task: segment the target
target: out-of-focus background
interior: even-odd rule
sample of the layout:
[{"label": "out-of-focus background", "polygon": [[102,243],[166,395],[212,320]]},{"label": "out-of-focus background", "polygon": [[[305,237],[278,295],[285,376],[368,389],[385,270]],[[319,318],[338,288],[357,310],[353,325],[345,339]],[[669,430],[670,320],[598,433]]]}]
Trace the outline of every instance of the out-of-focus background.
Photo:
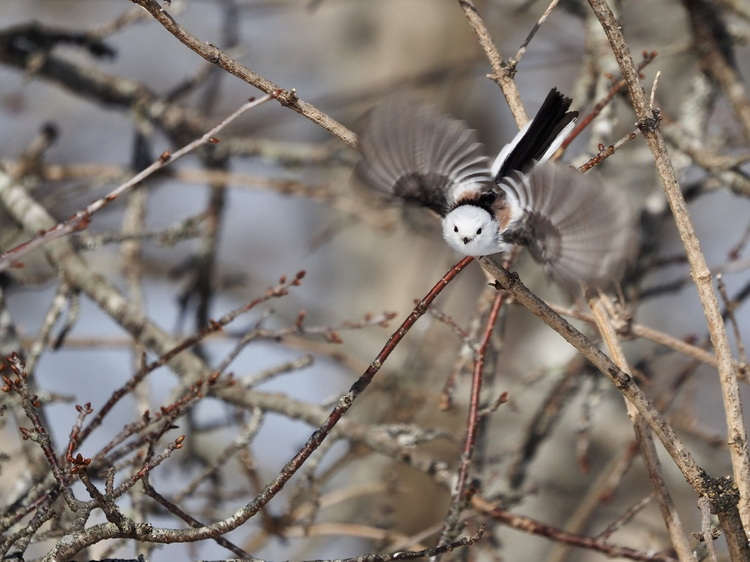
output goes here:
[{"label": "out-of-focus background", "polygon": [[[114,202],[69,239],[87,267],[81,274],[122,292],[128,308],[178,342],[304,269],[307,275],[288,295],[262,302],[189,351],[211,369],[220,367],[244,336],[249,339],[222,373],[233,373],[246,408],[205,388],[205,397],[187,402],[172,429],[152,440],[156,455],[181,433],[186,442],[150,474],[150,484],[204,524],[223,519],[251,500],[303,444],[337,400],[364,371],[412,308],[459,258],[442,242],[438,221],[419,209],[400,209],[378,199],[351,179],[357,152],[309,120],[273,101],[250,110],[222,132],[215,151],[198,150]],[[3,173],[59,221],[110,191],[164,152],[177,149],[228,115],[258,90],[202,60],[139,7],[124,0],[4,0],[0,8],[0,152]],[[434,546],[450,502],[450,486],[392,452],[398,446],[456,470],[465,430],[472,352],[493,294],[478,264],[469,265],[407,336],[325,445],[265,510],[226,538],[262,559],[340,558]],[[356,131],[358,118],[391,90],[411,90],[476,128],[490,155],[499,150],[518,130],[460,2],[425,0],[214,0],[173,2],[165,8],[184,29]],[[591,537],[620,522],[610,541],[639,551],[670,551],[669,538],[640,459],[628,457],[634,435],[620,394],[553,331],[511,301],[495,329],[483,402],[491,405],[506,390],[509,400],[485,419],[473,469],[478,494],[524,516]],[[707,68],[693,14],[699,2],[624,2],[618,16],[637,63],[645,50],[657,55],[642,71],[647,90],[659,76],[655,100],[706,259],[714,274],[721,273],[740,336],[750,331],[744,300],[749,288],[750,207],[747,169],[748,131],[741,100],[727,98],[727,85]],[[37,249],[1,275],[2,355],[22,355],[56,454],[63,458],[77,414],[74,405],[90,402],[95,413],[147,362],[164,353],[72,281],[62,262]],[[642,256],[622,290],[635,323],[707,350],[707,329],[682,248],[645,142],[638,136],[599,166],[597,171],[628,194],[643,223]],[[562,0],[532,39],[514,77],[531,116],[553,86],[570,96],[584,117],[603,99],[620,72],[587,3]],[[640,385],[660,404],[703,468],[715,476],[731,473],[717,369],[640,336],[622,338]],[[133,428],[146,410],[170,409],[185,391],[185,374],[168,365],[153,371],[110,411],[79,449],[102,463],[93,479],[102,491],[108,465],[116,469],[115,486],[137,470],[152,426]],[[32,427],[14,393],[3,394],[0,503],[9,517],[32,496],[49,500],[46,462],[33,442],[21,440],[18,427]],[[504,526],[466,508],[465,534],[488,522],[490,527],[468,556],[489,560],[601,560],[605,555]],[[502,56],[513,58],[548,5],[542,1],[487,1],[475,3]],[[563,159],[578,165],[636,129],[636,118],[623,89],[568,149]],[[91,558],[144,555],[151,560],[230,557],[232,552],[212,541],[163,545],[122,539],[97,542],[79,555]],[[740,85],[747,74],[748,4],[727,0],[704,4]],[[6,525],[0,538],[12,554],[22,546],[28,560],[48,553],[73,523],[58,497],[52,515],[25,545],[21,530],[33,521],[33,507]],[[126,516],[168,528],[188,527],[172,513],[143,496],[138,484],[116,502]],[[663,468],[687,534],[701,527],[695,494],[667,457]],[[513,267],[531,290],[556,305],[584,309],[549,283],[536,263],[522,255]],[[0,212],[0,250],[6,251],[35,235],[3,208]],[[451,410],[440,410],[442,386],[452,373],[459,377]],[[552,421],[537,443],[530,431],[545,415]],[[57,132],[47,149],[35,152],[46,126]],[[92,498],[73,475],[72,493],[83,502]],[[744,360],[739,339],[731,329],[737,362]],[[86,526],[106,521],[101,510],[94,510]],[[595,329],[580,321],[575,324],[595,338]]]}]

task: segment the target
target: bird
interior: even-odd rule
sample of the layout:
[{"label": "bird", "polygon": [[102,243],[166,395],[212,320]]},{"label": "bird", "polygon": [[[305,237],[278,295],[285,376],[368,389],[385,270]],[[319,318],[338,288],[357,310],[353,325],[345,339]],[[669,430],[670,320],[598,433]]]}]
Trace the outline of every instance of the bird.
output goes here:
[{"label": "bird", "polygon": [[532,120],[501,150],[491,166],[476,132],[464,122],[446,115],[433,106],[420,103],[411,93],[391,94],[364,115],[357,131],[360,156],[354,173],[366,186],[397,202],[425,207],[441,217],[443,236],[448,245],[462,255],[483,256],[506,253],[518,246],[526,247],[554,282],[571,291],[581,287],[606,288],[620,281],[637,250],[638,236],[634,213],[624,193],[603,181],[596,172],[584,173],[551,159],[575,126],[578,112],[570,110],[572,100],[553,87]]}]

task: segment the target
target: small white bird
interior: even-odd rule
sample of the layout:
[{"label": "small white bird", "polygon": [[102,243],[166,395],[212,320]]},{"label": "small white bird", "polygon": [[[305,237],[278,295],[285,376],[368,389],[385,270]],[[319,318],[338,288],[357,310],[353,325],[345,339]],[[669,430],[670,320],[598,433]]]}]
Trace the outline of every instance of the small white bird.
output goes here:
[{"label": "small white bird", "polygon": [[420,105],[407,95],[392,95],[366,115],[359,133],[359,147],[362,157],[356,168],[357,175],[368,186],[395,199],[427,207],[442,217],[443,237],[452,248],[464,255],[481,256],[510,251],[516,244],[526,246],[554,280],[571,291],[581,286],[604,287],[619,280],[636,252],[638,239],[633,212],[623,194],[601,182],[598,176],[591,173],[583,174],[565,165],[549,161],[573,127],[579,113],[568,111],[572,101],[553,88],[534,118],[500,153],[491,168],[476,135],[464,122],[447,117],[432,107]]}]

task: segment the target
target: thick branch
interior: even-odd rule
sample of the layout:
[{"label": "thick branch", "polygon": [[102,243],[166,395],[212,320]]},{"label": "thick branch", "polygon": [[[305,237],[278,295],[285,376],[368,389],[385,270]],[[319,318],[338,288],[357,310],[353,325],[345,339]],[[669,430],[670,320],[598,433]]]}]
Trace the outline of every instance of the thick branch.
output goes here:
[{"label": "thick branch", "polygon": [[[739,511],[746,529],[750,524],[750,458],[737,377],[725,325],[723,321],[717,296],[712,286],[711,275],[702,252],[661,131],[659,127],[659,113],[652,108],[641,82],[631,54],[619,25],[605,0],[589,0],[592,9],[603,27],[627,84],[631,100],[638,119],[638,124],[650,148],[691,267],[691,274],[697,289],[706,319],[711,340],[716,354],[729,435],[728,441],[736,482],[740,492],[740,502]],[[747,546],[747,538],[739,540]]]},{"label": "thick branch", "polygon": [[570,343],[596,367],[609,378],[615,386],[636,408],[648,423],[687,480],[702,494],[710,485],[708,476],[697,464],[687,448],[683,444],[665,419],[627,373],[622,370],[588,338],[559,315],[548,305],[528,289],[515,274],[508,272],[490,257],[482,257],[477,260],[487,272],[496,280],[498,288],[508,291],[524,306],[541,319]]}]

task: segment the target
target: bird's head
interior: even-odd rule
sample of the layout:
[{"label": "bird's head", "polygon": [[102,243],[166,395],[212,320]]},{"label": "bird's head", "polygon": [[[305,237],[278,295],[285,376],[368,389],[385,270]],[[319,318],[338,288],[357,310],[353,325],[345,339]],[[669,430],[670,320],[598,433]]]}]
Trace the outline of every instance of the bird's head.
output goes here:
[{"label": "bird's head", "polygon": [[490,255],[507,250],[507,245],[500,239],[498,222],[488,211],[478,206],[467,204],[457,206],[443,218],[443,236],[447,243],[455,250],[464,255],[477,256]]}]

